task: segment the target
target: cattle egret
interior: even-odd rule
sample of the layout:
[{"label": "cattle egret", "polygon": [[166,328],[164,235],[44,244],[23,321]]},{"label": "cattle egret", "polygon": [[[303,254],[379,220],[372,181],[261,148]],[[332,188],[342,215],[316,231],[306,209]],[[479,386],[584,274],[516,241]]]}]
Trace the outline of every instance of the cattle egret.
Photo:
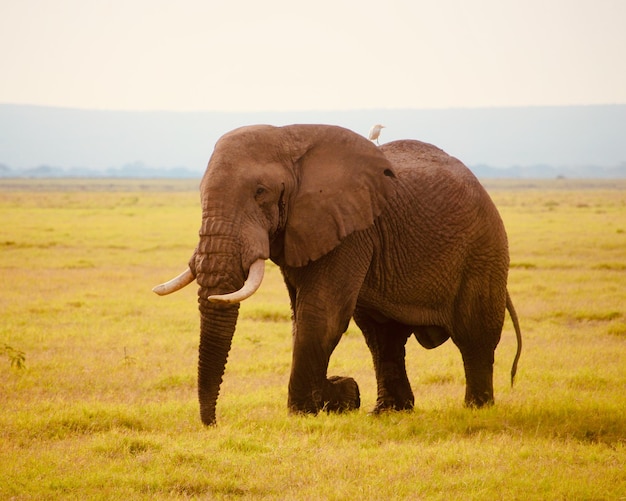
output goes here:
[{"label": "cattle egret", "polygon": [[379,144],[378,140],[381,130],[385,127],[384,125],[376,124],[370,130],[368,138],[373,141],[374,141],[378,144]]}]

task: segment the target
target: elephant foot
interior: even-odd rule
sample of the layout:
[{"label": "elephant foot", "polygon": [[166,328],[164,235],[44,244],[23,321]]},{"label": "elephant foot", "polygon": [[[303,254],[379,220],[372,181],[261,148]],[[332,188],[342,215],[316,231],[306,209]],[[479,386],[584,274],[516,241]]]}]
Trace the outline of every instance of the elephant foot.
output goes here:
[{"label": "elephant foot", "polygon": [[360,393],[358,385],[354,379],[349,377],[332,376],[328,380],[323,399],[323,409],[329,412],[335,412],[339,413],[352,410],[357,410],[360,406]]},{"label": "elephant foot", "polygon": [[414,396],[407,378],[405,377],[400,379],[387,380],[379,384],[377,402],[370,414],[378,414],[390,411],[411,411],[414,407]]},{"label": "elephant foot", "polygon": [[471,408],[479,408],[494,405],[494,395],[492,377],[492,371],[485,371],[479,373],[475,372],[467,375],[465,398],[464,397],[465,406]]},{"label": "elephant foot", "polygon": [[465,401],[465,406],[469,408],[479,408],[488,407],[494,405],[495,401],[492,393],[485,392],[487,393],[477,395],[471,394],[466,394]]},{"label": "elephant foot", "polygon": [[493,366],[494,360],[493,351],[468,352],[468,349],[462,350],[466,378],[465,407],[478,408],[494,405],[493,374]]},{"label": "elephant foot", "polygon": [[310,392],[303,393],[294,391],[291,385],[288,403],[289,412],[292,414],[312,414],[316,415],[319,411],[323,410],[327,412],[341,412],[358,409],[360,406],[360,393],[358,385],[354,379],[349,377],[344,377],[334,376],[324,381],[322,390],[317,389]]},{"label": "elephant foot", "polygon": [[378,399],[376,404],[374,408],[370,413],[372,415],[378,415],[387,412],[409,412],[413,410],[414,406],[414,402],[411,398],[403,401],[399,401],[392,399]]}]

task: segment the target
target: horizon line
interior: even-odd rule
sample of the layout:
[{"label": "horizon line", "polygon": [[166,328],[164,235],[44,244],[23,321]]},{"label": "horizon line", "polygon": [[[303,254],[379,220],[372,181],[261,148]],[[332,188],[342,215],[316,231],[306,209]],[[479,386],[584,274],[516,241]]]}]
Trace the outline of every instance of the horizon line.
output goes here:
[{"label": "horizon line", "polygon": [[8,107],[37,108],[64,111],[117,113],[146,113],[197,114],[280,114],[307,113],[336,113],[369,112],[428,111],[452,111],[504,110],[519,109],[562,108],[616,107],[626,106],[626,103],[607,103],[569,104],[548,104],[514,105],[470,106],[428,107],[376,107],[324,109],[293,109],[283,110],[273,109],[244,111],[240,110],[179,110],[157,109],[127,109],[109,108],[81,107],[58,105],[0,102],[0,107]]}]

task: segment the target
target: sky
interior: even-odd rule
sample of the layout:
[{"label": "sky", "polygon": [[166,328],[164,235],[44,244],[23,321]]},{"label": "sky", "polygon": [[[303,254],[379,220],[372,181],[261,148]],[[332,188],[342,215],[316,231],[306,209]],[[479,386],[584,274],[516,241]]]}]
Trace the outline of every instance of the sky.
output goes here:
[{"label": "sky", "polygon": [[513,106],[626,104],[626,0],[319,0],[302,2],[297,0],[0,0],[0,103],[111,110],[218,111],[297,111],[316,110],[471,108]]}]

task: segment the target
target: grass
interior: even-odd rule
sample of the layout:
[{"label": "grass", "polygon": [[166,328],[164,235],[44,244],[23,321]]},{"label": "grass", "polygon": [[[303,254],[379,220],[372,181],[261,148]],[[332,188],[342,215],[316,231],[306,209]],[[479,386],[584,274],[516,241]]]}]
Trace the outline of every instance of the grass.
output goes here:
[{"label": "grass", "polygon": [[286,413],[286,391],[291,359],[291,327],[287,296],[278,269],[270,265],[260,292],[243,304],[218,404],[218,427],[206,428],[200,424],[196,394],[198,319],[194,286],[162,299],[150,292],[152,286],[182,271],[195,246],[199,219],[198,181],[161,181],[1,180],[0,185],[0,407],[0,499],[523,499],[626,499],[626,182],[501,181],[485,183],[501,212],[509,233],[512,262],[509,287],[521,321],[525,345],[514,389],[507,382],[515,347],[513,328],[508,318],[496,356],[495,376],[496,406],[478,411],[463,408],[464,381],[460,354],[450,343],[428,352],[411,339],[407,346],[408,371],[416,396],[416,411],[372,417],[366,413],[375,403],[375,383],[370,355],[359,332],[352,325],[332,356],[330,373],[355,376],[362,390],[362,410],[348,414],[295,417]]}]

